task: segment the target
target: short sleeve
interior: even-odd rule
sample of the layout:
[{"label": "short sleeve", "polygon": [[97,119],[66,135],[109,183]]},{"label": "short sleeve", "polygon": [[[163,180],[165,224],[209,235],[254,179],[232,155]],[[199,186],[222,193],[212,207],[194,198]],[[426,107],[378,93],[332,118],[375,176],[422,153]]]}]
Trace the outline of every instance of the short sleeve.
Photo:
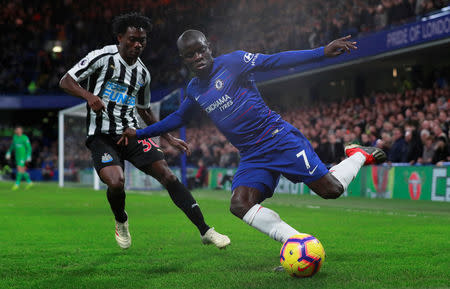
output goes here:
[{"label": "short sleeve", "polygon": [[103,62],[106,58],[107,55],[111,55],[111,53],[107,53],[103,50],[97,50],[90,52],[87,56],[82,59],[70,69],[67,73],[77,82],[81,82],[88,77],[101,66],[104,64]]}]

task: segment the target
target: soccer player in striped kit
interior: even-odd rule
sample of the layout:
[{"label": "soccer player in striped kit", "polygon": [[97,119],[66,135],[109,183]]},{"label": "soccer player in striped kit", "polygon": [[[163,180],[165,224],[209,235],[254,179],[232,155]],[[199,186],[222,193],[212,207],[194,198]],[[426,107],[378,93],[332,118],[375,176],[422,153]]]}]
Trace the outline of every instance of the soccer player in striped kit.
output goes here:
[{"label": "soccer player in striped kit", "polygon": [[[142,118],[148,125],[157,122],[150,108],[150,73],[139,57],[147,43],[147,35],[151,30],[151,24],[150,19],[137,13],[130,13],[116,17],[113,21],[113,29],[118,41],[118,45],[110,45],[91,52],[67,72],[60,81],[60,87],[69,94],[85,99],[87,103],[87,123],[88,137],[86,143],[92,154],[94,165],[101,179],[107,186],[107,197],[116,221],[116,240],[121,248],[126,249],[131,245],[131,238],[128,228],[128,216],[125,210],[124,169],[124,160],[128,160],[141,171],[157,179],[167,190],[174,203],[178,206],[197,227],[201,235],[203,243],[208,244],[212,243],[219,248],[223,248],[231,243],[227,236],[218,233],[206,224],[200,208],[191,194],[172,172],[164,159],[163,151],[149,138],[131,141],[125,146],[120,146],[116,144],[125,128],[129,127],[138,128],[138,121],[135,115],[135,107]],[[161,135],[173,146],[189,153],[189,148],[185,142],[168,134]],[[88,78],[87,88],[82,88],[78,83]]]},{"label": "soccer player in striped kit", "polygon": [[209,43],[202,32],[195,30],[187,30],[179,37],[177,44],[180,55],[187,66],[196,76],[190,82],[186,90],[186,98],[177,111],[158,122],[144,129],[127,128],[119,142],[132,141],[168,132],[187,123],[199,108],[203,109],[218,128],[239,151],[241,156],[239,167],[233,179],[230,210],[233,214],[261,232],[282,243],[299,232],[283,221],[276,212],[260,205],[264,200],[272,196],[281,174],[293,182],[303,182],[318,195],[326,199],[338,198],[346,189],[363,165],[380,163],[386,160],[385,152],[377,148],[352,145],[346,147],[345,152],[348,158],[328,170],[314,151],[310,143],[297,128],[282,119],[280,115],[273,111],[264,103],[253,79],[253,72],[288,68],[325,57],[335,57],[356,48],[356,42],[349,41],[349,36],[335,40],[326,46],[310,50],[287,51],[269,55],[239,51],[213,58]]}]

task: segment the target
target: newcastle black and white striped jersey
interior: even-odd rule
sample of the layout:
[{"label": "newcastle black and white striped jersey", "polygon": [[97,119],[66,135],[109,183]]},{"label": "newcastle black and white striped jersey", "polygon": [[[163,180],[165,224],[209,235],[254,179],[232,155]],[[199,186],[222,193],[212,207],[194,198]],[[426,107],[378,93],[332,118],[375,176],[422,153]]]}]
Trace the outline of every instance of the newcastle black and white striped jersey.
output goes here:
[{"label": "newcastle black and white striped jersey", "polygon": [[101,97],[107,109],[101,113],[97,114],[87,105],[87,127],[88,135],[93,135],[102,133],[109,134],[122,134],[124,128],[129,127],[138,128],[138,121],[135,114],[135,107],[146,109],[150,107],[150,73],[139,58],[136,63],[130,66],[122,58],[119,53],[116,45],[110,45],[91,52],[67,72],[75,81],[80,82],[88,77],[87,87],[86,89],[95,95]]}]

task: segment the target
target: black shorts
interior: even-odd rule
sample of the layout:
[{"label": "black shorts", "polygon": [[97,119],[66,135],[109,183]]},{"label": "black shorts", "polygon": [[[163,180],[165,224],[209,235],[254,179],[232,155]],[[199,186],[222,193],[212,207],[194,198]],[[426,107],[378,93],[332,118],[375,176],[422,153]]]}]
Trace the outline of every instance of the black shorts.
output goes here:
[{"label": "black shorts", "polygon": [[164,159],[164,154],[160,147],[149,138],[141,140],[133,139],[129,139],[127,146],[117,145],[117,141],[120,139],[121,135],[114,135],[101,134],[97,135],[89,136],[86,141],[86,145],[90,150],[96,171],[98,172],[103,168],[109,166],[118,165],[124,168],[124,161],[126,160],[132,163],[137,168],[141,170],[155,162]]}]

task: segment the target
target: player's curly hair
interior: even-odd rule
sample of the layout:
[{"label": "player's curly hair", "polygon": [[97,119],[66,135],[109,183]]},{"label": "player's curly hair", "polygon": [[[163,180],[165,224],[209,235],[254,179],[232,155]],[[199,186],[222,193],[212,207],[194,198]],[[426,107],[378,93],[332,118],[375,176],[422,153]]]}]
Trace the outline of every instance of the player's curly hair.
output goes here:
[{"label": "player's curly hair", "polygon": [[144,29],[147,33],[151,32],[152,28],[152,24],[150,18],[147,17],[137,12],[132,12],[130,13],[123,14],[114,18],[112,22],[112,27],[114,35],[116,36],[120,34],[125,34],[128,27],[140,28]]}]

